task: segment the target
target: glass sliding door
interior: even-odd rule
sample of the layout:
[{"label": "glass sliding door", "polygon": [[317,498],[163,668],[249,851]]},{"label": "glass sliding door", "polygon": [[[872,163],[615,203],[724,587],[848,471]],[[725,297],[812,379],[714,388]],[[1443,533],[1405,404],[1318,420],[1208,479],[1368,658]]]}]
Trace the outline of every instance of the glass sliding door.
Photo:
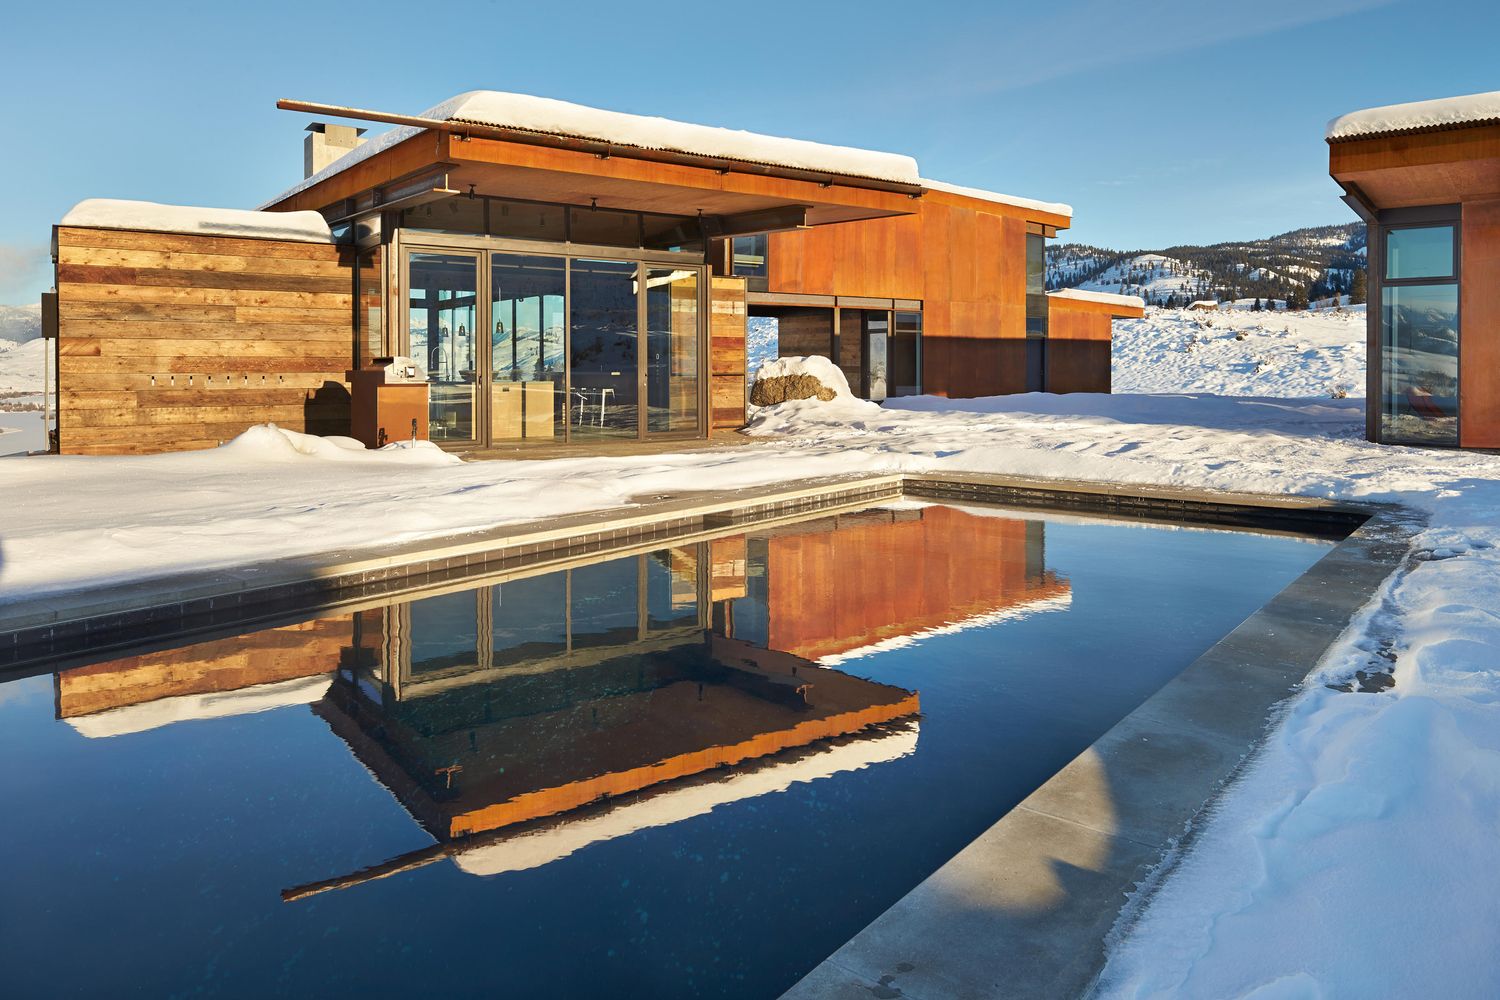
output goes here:
[{"label": "glass sliding door", "polygon": [[890,314],[882,311],[865,311],[864,318],[863,382],[866,399],[881,403],[888,397],[888,359]]},{"label": "glass sliding door", "polygon": [[478,301],[477,290],[478,256],[473,254],[411,252],[408,257],[408,326],[410,355],[426,369],[430,388],[430,437],[437,442],[474,442],[477,428],[475,417],[477,379]]},{"label": "glass sliding door", "polygon": [[649,267],[646,271],[646,428],[648,433],[695,433],[699,430],[700,358],[699,333],[699,273],[697,269]]},{"label": "glass sliding door", "polygon": [[1397,443],[1457,445],[1459,396],[1459,302],[1457,225],[1390,227],[1384,233],[1385,260],[1381,275],[1380,306],[1381,355],[1381,440]]},{"label": "glass sliding door", "polygon": [[889,346],[889,391],[892,396],[910,396],[921,394],[921,355],[922,313],[914,311],[896,311],[894,315],[893,328]]},{"label": "glass sliding door", "polygon": [[566,375],[564,354],[566,259],[562,257],[496,253],[490,255],[490,436],[492,443],[561,441],[564,434]]},{"label": "glass sliding door", "polygon": [[639,339],[638,264],[626,260],[574,259],[570,269],[569,333],[570,376],[567,422],[572,440],[636,439],[639,435],[638,343]]}]

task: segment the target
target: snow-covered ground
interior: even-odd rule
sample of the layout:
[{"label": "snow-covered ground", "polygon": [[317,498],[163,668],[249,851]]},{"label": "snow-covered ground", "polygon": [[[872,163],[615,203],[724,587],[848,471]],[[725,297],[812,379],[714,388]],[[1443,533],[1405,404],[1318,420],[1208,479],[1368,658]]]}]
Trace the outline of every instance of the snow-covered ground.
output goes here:
[{"label": "snow-covered ground", "polygon": [[1365,317],[1363,305],[1340,310],[1259,312],[1239,308],[1200,312],[1178,309],[1149,308],[1144,318],[1114,322],[1113,385],[1118,393],[1200,392],[1234,396],[1258,395],[1296,397],[1364,396],[1365,389]]},{"label": "snow-covered ground", "polygon": [[[840,472],[978,471],[1402,502],[1429,514],[1408,566],[1390,581],[1302,690],[1260,754],[1197,836],[1192,848],[1113,950],[1102,992],[1115,997],[1500,996],[1500,835],[1500,455],[1376,446],[1361,439],[1363,399],[1333,399],[1328,388],[1345,379],[1358,391],[1358,317],[1297,317],[1294,333],[1277,332],[1288,317],[1214,313],[1197,352],[1172,352],[1161,342],[1199,333],[1159,313],[1121,331],[1116,371],[1117,395],[1022,395],[975,400],[806,401],[758,410],[749,432],[766,445],[635,457],[460,463],[431,447],[369,453],[262,428],[213,451],[146,457],[17,459],[0,464],[0,601],[178,570],[203,570],[272,557],[312,557],[332,547],[368,543],[372,523],[393,541],[473,530],[532,517],[607,507],[663,492],[758,485]],[[1325,686],[1393,657],[1395,685],[1379,693],[1346,693]],[[1285,340],[1281,361],[1255,376],[1234,352],[1270,352]],[[1217,392],[1139,394],[1173,379]]]},{"label": "snow-covered ground", "polygon": [[0,457],[42,449],[45,442],[41,410],[18,408],[42,405],[43,372],[42,367],[47,341],[35,339],[20,343],[0,339]]}]

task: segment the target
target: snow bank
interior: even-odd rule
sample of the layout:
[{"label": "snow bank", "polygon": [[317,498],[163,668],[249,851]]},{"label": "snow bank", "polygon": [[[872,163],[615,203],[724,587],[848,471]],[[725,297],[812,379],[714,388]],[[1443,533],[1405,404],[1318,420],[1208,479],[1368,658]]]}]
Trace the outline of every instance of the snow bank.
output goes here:
[{"label": "snow bank", "polygon": [[[617,145],[705,156],[911,184],[920,183],[916,161],[910,156],[820,143],[593,108],[559,100],[513,93],[481,90],[460,94],[424,111],[420,117],[608,142]],[[272,205],[424,130],[413,126],[402,126],[390,130],[355,148],[317,173],[268,202]]]},{"label": "snow bank", "polygon": [[395,441],[373,452],[357,439],[339,436],[314,436],[281,428],[274,424],[255,425],[215,450],[221,454],[251,461],[294,461],[306,458],[337,462],[364,461],[436,466],[462,464],[462,459],[441,449],[430,441]]},{"label": "snow bank", "polygon": [[923,187],[933,190],[1050,214],[1072,217],[1074,213],[1071,205],[1063,203],[1054,203],[1004,194],[977,188],[962,186],[926,178],[919,180]]},{"label": "snow bank", "polygon": [[333,238],[327,223],[319,213],[311,211],[281,212],[165,205],[150,202],[108,199],[87,199],[77,204],[64,215],[61,226],[148,231],[198,235],[247,237],[301,242],[332,243]]},{"label": "snow bank", "polygon": [[1145,302],[1140,296],[1119,294],[1072,288],[1048,292],[1048,298],[1084,301],[1142,310],[1145,308]]},{"label": "snow bank", "polygon": [[1404,131],[1500,121],[1500,91],[1392,105],[1357,111],[1334,118],[1328,123],[1325,136],[1329,140],[1339,140]]}]

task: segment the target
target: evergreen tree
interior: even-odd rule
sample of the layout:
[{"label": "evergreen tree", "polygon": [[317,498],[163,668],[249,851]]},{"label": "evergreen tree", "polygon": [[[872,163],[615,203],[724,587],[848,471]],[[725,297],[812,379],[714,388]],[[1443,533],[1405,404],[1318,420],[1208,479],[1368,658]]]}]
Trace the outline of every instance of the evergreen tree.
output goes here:
[{"label": "evergreen tree", "polygon": [[1365,303],[1367,298],[1367,278],[1365,269],[1356,269],[1353,274],[1349,287],[1349,301],[1351,305]]}]

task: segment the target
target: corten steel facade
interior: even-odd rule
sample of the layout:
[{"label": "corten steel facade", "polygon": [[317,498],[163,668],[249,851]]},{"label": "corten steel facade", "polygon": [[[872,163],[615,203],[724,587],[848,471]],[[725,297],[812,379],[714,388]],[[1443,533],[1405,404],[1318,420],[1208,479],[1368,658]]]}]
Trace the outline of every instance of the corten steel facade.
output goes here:
[{"label": "corten steel facade", "polygon": [[963,397],[1026,391],[1109,391],[1110,319],[1141,314],[1138,307],[1049,297],[1042,289],[1042,242],[1072,222],[1059,206],[935,185],[660,151],[452,121],[359,114],[410,128],[412,134],[327,169],[264,207],[273,212],[317,210],[333,227],[333,244],[67,226],[56,228],[59,450],[98,453],[209,447],[263,421],[313,433],[349,433],[349,370],[384,356],[412,356],[424,367],[431,395],[429,434],[444,447],[476,451],[547,445],[703,438],[742,427],[746,412],[746,322],[753,315],[779,319],[782,354],[825,354],[842,367],[855,393],[873,399],[921,392]]},{"label": "corten steel facade", "polygon": [[1500,117],[1436,124],[1402,125],[1402,107],[1423,111],[1427,104],[1389,108],[1391,128],[1376,126],[1354,135],[1339,135],[1336,120],[1329,132],[1330,174],[1345,190],[1345,200],[1369,225],[1367,437],[1372,441],[1472,448],[1500,448]]}]

